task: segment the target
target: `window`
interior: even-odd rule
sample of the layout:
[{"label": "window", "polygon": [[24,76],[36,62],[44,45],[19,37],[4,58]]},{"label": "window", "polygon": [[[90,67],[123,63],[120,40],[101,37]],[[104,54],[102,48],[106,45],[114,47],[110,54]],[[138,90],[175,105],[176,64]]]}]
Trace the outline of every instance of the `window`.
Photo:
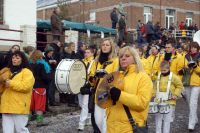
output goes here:
[{"label": "window", "polygon": [[90,12],[90,17],[89,15],[90,21],[96,21],[96,12]]},{"label": "window", "polygon": [[148,6],[144,7],[144,23],[147,23],[148,21],[152,21],[152,9],[153,11],[152,7],[146,7]]},{"label": "window", "polygon": [[166,12],[166,17],[165,18],[166,20],[165,25],[166,23],[166,28],[169,29],[170,25],[175,22],[175,17],[176,11],[172,9],[167,9]]},{"label": "window", "polygon": [[193,13],[191,12],[187,12],[186,15],[186,25],[189,26],[192,24]]},{"label": "window", "polygon": [[0,0],[0,24],[3,24],[3,0]]}]

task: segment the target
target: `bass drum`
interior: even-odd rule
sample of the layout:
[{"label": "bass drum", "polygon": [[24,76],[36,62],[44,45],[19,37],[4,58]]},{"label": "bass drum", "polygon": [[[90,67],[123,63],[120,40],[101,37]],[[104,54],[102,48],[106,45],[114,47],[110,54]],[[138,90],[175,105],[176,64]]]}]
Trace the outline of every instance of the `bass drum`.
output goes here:
[{"label": "bass drum", "polygon": [[82,61],[78,60],[67,59],[63,59],[58,65],[56,69],[55,76],[55,83],[58,90],[61,93],[78,94],[80,92],[80,88],[86,83],[87,79],[87,73],[85,64]]}]

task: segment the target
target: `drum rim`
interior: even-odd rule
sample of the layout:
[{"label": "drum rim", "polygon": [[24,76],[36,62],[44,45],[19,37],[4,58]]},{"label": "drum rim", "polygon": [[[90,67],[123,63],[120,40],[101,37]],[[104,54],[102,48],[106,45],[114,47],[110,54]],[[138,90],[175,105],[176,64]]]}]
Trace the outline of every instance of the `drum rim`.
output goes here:
[{"label": "drum rim", "polygon": [[58,73],[57,69],[60,65],[62,61],[63,63],[63,60],[61,60],[57,66],[56,68],[55,75],[55,84],[57,88],[60,93],[64,93],[60,88],[56,81],[58,80],[58,74],[56,73]]}]

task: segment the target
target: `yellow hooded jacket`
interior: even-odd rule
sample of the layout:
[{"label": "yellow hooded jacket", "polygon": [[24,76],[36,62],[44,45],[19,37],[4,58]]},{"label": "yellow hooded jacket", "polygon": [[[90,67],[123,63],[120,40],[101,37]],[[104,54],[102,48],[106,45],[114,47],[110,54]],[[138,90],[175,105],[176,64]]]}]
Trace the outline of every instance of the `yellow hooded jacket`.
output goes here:
[{"label": "yellow hooded jacket", "polygon": [[124,78],[124,88],[122,92],[121,90],[121,94],[119,99],[113,107],[107,108],[106,112],[107,114],[107,133],[133,133],[133,131],[132,127],[129,122],[128,118],[125,111],[122,104],[127,105],[133,117],[137,124],[141,127],[145,125],[147,119],[149,107],[149,103],[152,96],[153,88],[152,82],[150,78],[145,72],[141,72],[137,73],[136,70],[136,66],[134,65],[130,65],[127,70],[128,72]]},{"label": "yellow hooded jacket", "polygon": [[[118,58],[115,58],[111,59],[107,62],[113,62],[111,64],[107,65],[105,69],[104,69],[108,74],[113,72],[118,71],[119,67],[119,59]],[[92,77],[96,76],[95,75],[96,70],[104,68],[103,67],[103,65],[98,62],[94,62],[91,69],[89,76]],[[98,86],[101,82],[103,79],[104,78],[100,78],[98,85],[91,83],[91,85],[96,86],[97,86],[98,89]]]},{"label": "yellow hooded jacket", "polygon": [[3,91],[1,96],[1,100],[0,111],[1,113],[18,114],[29,114],[30,110],[30,106],[32,93],[33,86],[35,81],[34,77],[32,73],[29,69],[25,68],[23,68],[22,71],[15,75],[10,81],[10,86],[11,87],[7,88],[3,85],[4,86],[0,86],[0,91],[4,90]]},{"label": "yellow hooded jacket", "polygon": [[[170,87],[170,91],[172,95],[172,96],[176,96],[178,97],[180,96],[183,89],[184,88],[181,80],[180,79],[177,75],[173,74],[172,77],[171,85]],[[165,92],[167,91],[167,87],[169,78],[169,74],[168,76],[162,76],[161,74],[160,81],[160,89],[159,87],[160,92]],[[172,105],[176,105],[176,100],[169,100],[168,103]],[[157,84],[157,82],[155,86],[154,84],[154,92],[153,96],[156,96]]]}]

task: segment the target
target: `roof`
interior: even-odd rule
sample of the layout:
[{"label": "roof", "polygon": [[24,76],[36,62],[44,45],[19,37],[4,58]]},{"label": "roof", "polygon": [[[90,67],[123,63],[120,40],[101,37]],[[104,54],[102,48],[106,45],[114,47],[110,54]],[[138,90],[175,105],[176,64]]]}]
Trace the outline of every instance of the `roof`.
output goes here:
[{"label": "roof", "polygon": [[[64,29],[69,29],[85,32],[87,32],[87,30],[90,30],[90,32],[95,33],[100,33],[102,32],[106,34],[116,34],[116,30],[111,28],[101,27],[103,26],[98,26],[90,24],[81,23],[68,21],[64,20]],[[44,29],[49,29],[49,30],[51,29],[51,25],[50,20],[38,20],[37,23],[37,28]]]},{"label": "roof", "polygon": [[37,0],[37,7],[43,7],[55,4],[57,3],[57,0]]}]

